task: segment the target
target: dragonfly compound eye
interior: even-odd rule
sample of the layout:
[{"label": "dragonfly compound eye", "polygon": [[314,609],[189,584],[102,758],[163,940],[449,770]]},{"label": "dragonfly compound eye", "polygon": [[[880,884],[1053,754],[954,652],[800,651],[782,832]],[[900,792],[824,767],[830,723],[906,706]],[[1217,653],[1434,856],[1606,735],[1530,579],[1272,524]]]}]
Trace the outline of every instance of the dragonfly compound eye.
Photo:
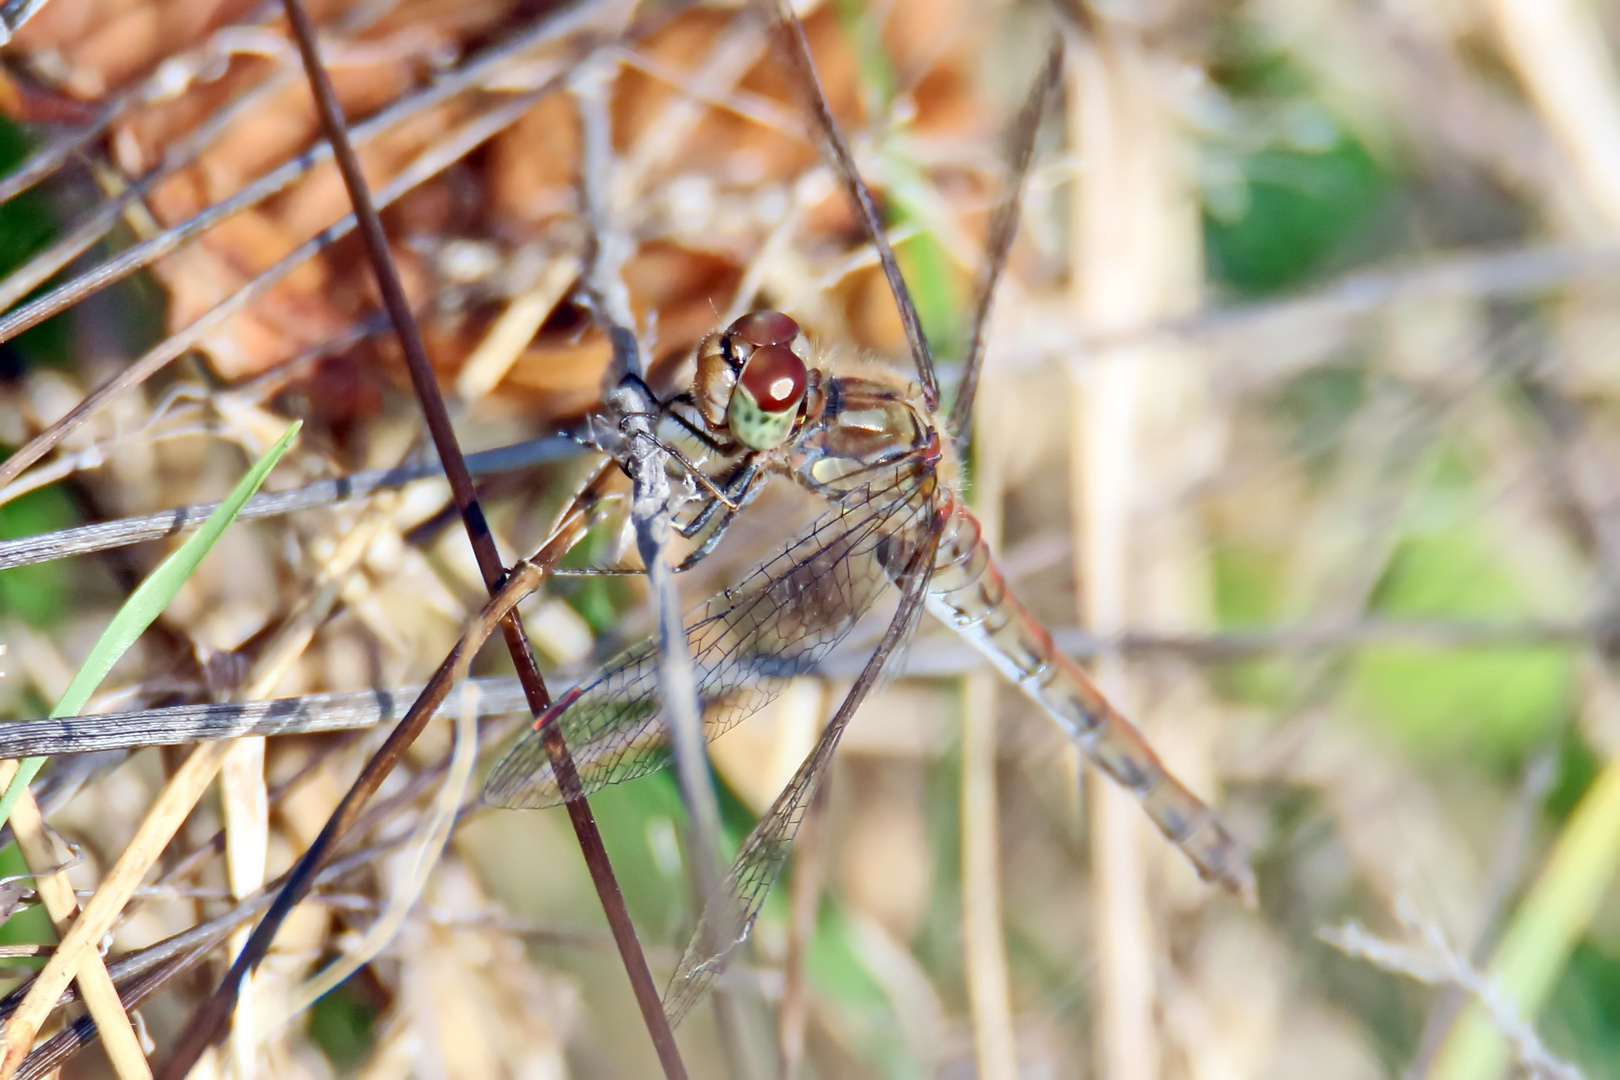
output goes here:
[{"label": "dragonfly compound eye", "polygon": [[782,312],[766,309],[742,316],[732,323],[726,334],[757,347],[791,344],[801,331],[796,321]]},{"label": "dragonfly compound eye", "polygon": [[791,433],[808,384],[808,372],[805,364],[791,349],[781,344],[767,344],[754,349],[730,398],[727,417],[732,435],[745,446],[761,450],[773,448],[786,440]]}]

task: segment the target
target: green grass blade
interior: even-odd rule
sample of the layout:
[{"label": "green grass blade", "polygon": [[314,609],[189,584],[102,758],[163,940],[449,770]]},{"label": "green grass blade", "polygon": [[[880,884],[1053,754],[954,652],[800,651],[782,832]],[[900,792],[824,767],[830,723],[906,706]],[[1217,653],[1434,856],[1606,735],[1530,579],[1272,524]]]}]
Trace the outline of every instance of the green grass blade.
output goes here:
[{"label": "green grass blade", "polygon": [[[78,715],[110,669],[168,605],[208,553],[249,498],[253,496],[291,444],[302,424],[296,420],[270,450],[254,465],[198,530],[146,577],[118,611],[69,684],[50,716],[57,718]],[[23,759],[18,772],[0,801],[0,827],[7,821],[14,805],[45,762],[44,757]]]},{"label": "green grass blade", "polygon": [[[1586,932],[1620,864],[1620,761],[1610,761],[1570,816],[1535,884],[1526,896],[1497,949],[1488,974],[1499,993],[1525,1023],[1532,1022],[1542,1008],[1582,934]],[[1430,1075],[1433,1080],[1496,1080],[1506,1072],[1510,1054],[1508,1043],[1478,1002],[1471,1004],[1450,1034]]]}]

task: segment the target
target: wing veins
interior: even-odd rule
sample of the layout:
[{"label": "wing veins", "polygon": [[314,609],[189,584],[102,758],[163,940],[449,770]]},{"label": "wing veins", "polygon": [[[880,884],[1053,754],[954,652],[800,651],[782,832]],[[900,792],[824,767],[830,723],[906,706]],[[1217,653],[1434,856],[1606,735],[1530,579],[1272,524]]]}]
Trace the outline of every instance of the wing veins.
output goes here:
[{"label": "wing veins", "polygon": [[[765,706],[780,693],[780,684],[794,665],[809,668],[841,641],[890,585],[884,570],[851,563],[877,562],[877,548],[885,539],[900,538],[910,529],[909,488],[898,478],[855,503],[837,506],[825,513],[735,587],[707,600],[686,628],[705,712],[721,714],[705,721],[706,735],[712,739]],[[562,724],[564,737],[576,757],[585,794],[656,770],[667,764],[667,736],[656,677],[656,641],[650,637],[628,648],[548,721]],[[529,730],[501,759],[486,782],[485,799],[498,805],[517,807],[555,806],[562,802],[538,728]],[[841,573],[843,610],[816,611],[822,577]],[[790,670],[760,675],[756,661],[765,654],[761,642]],[[789,635],[781,631],[803,616],[822,619],[809,634]],[[745,700],[714,710],[713,705],[739,693]]]},{"label": "wing veins", "polygon": [[847,724],[905,647],[914,631],[924,607],[938,536],[933,530],[911,554],[904,571],[901,601],[883,636],[815,746],[744,843],[718,895],[706,908],[664,995],[665,1013],[673,1027],[706,993],[716,975],[723,970],[732,954],[746,941],[765,898],[786,863],[791,846]]}]

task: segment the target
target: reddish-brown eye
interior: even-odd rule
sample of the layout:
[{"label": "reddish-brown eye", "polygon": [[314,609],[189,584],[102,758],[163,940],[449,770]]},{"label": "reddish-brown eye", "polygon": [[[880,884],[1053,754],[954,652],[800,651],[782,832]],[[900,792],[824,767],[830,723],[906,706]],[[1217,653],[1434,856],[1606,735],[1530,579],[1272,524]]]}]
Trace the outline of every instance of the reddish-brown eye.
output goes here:
[{"label": "reddish-brown eye", "polygon": [[791,343],[800,331],[798,324],[790,316],[774,310],[761,310],[739,317],[729,328],[727,333],[755,346],[784,345]]},{"label": "reddish-brown eye", "polygon": [[741,376],[740,385],[746,389],[760,409],[767,413],[780,413],[797,406],[805,392],[808,377],[805,363],[788,348],[779,344],[761,346],[752,354]]}]

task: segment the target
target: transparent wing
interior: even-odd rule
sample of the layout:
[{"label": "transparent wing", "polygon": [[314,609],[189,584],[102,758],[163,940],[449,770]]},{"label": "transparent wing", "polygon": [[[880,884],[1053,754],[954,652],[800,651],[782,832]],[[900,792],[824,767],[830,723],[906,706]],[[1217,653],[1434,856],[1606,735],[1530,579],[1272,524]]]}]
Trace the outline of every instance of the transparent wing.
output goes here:
[{"label": "transparent wing", "polygon": [[[889,567],[905,567],[925,530],[927,506],[909,469],[896,469],[879,485],[855,492],[800,533],[781,552],[748,574],[740,584],[711,598],[686,620],[686,630],[707,736],[712,740],[777,697],[786,679],[812,671],[891,585]],[[625,651],[592,681],[562,697],[506,754],[487,780],[483,797],[491,804],[518,809],[560,805],[563,796],[545,750],[541,727],[557,724],[578,769],[584,794],[661,769],[669,763],[669,741],[658,677],[657,641],[650,637]]]},{"label": "transparent wing", "polygon": [[765,899],[786,864],[793,843],[847,724],[874,686],[897,667],[896,661],[913,635],[924,604],[933,561],[932,536],[924,536],[912,549],[896,578],[903,586],[902,600],[884,636],[810,754],[744,842],[718,893],[708,904],[665,993],[664,1009],[673,1027],[706,995],[713,981],[747,939]]}]

